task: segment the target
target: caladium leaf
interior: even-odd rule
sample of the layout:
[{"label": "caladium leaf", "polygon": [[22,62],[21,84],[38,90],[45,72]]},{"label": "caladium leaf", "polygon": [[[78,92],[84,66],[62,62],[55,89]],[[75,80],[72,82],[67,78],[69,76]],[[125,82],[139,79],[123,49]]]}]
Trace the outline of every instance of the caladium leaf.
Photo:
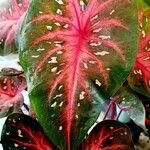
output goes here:
[{"label": "caladium leaf", "polygon": [[5,55],[10,52],[16,49],[16,45],[17,35],[20,28],[21,23],[23,19],[29,5],[29,1],[31,0],[2,0],[4,1],[0,1],[0,53],[1,55]]},{"label": "caladium leaf", "polygon": [[58,150],[48,139],[45,135],[41,127],[38,122],[34,119],[28,116],[21,114],[11,114],[7,119],[3,127],[1,138],[1,140],[4,150],[11,150],[9,149],[16,150]]},{"label": "caladium leaf", "polygon": [[142,128],[146,131],[145,122],[145,110],[144,106],[138,96],[130,89],[129,89],[122,87],[116,94],[116,102],[118,106],[120,109],[121,110],[125,111],[127,114],[134,122],[136,124]]},{"label": "caladium leaf", "polygon": [[132,140],[131,134],[129,129],[128,128],[128,127],[121,123],[116,121],[110,120],[105,120],[107,121],[100,122],[93,130],[83,142],[79,149],[82,150],[117,150],[134,150],[134,146]]},{"label": "caladium leaf", "polygon": [[143,4],[145,3],[141,3],[139,6],[139,26],[140,30],[139,37],[139,48],[137,57],[132,72],[131,72],[129,77],[128,80],[131,87],[132,88],[138,92],[145,95],[146,96],[150,97],[150,22],[149,24],[150,16],[150,7],[145,5]]},{"label": "caladium leaf", "polygon": [[90,0],[84,11],[82,9],[79,4],[80,0],[43,0],[41,1],[33,0],[24,21],[21,33],[20,42],[20,56],[21,64],[26,74],[29,90],[29,95],[39,121],[50,139],[61,149],[74,150],[78,144],[82,141],[88,130],[94,123],[98,117],[101,110],[100,106],[102,102],[116,92],[127,77],[133,63],[137,47],[137,38],[138,38],[136,25],[137,21],[136,6],[134,1],[124,0]]},{"label": "caladium leaf", "polygon": [[13,68],[3,68],[0,73],[0,117],[4,117],[11,113],[15,111],[18,111],[23,104],[23,97],[21,93],[26,87],[26,83],[25,78],[22,73],[22,71],[19,71]]}]

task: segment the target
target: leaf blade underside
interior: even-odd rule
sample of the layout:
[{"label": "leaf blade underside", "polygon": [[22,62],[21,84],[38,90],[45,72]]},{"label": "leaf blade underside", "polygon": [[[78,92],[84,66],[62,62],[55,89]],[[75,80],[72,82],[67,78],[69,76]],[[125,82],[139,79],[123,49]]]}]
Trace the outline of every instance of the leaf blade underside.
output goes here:
[{"label": "leaf blade underside", "polygon": [[[30,98],[40,123],[48,136],[59,148],[64,149],[73,150],[82,141],[88,130],[96,120],[101,110],[101,105],[105,99],[109,97],[116,92],[126,78],[133,63],[134,58],[129,56],[135,56],[137,45],[133,44],[137,37],[137,30],[135,25],[137,20],[134,2],[124,1],[123,4],[121,0],[115,1],[111,0],[103,1],[91,0],[84,11],[81,11],[79,1],[75,0],[50,0],[46,0],[39,2],[33,0],[25,21],[25,25],[22,29],[20,43],[20,56],[21,64],[26,73],[29,88]],[[49,129],[55,131],[55,133],[49,133]],[[123,73],[118,72],[123,71]]]}]

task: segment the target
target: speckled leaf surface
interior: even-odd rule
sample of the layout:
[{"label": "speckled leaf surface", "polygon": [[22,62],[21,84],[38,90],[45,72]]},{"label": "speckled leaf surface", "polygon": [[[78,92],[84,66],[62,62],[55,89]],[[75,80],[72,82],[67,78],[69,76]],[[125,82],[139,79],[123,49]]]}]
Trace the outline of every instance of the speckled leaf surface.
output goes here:
[{"label": "speckled leaf surface", "polygon": [[132,139],[130,131],[127,126],[119,122],[110,120],[106,120],[108,121],[104,121],[98,124],[84,141],[80,147],[79,150],[133,150],[135,149],[133,143],[132,144]]},{"label": "speckled leaf surface", "polygon": [[22,71],[19,71],[13,68],[3,68],[0,73],[0,118],[9,115],[10,113],[19,111],[22,105],[23,105],[24,99],[21,93],[22,91],[26,89],[26,81],[24,76],[23,75]]},{"label": "speckled leaf surface", "polygon": [[133,63],[137,48],[137,25],[137,15],[135,1],[123,0],[90,0],[85,10],[82,11],[78,0],[43,0],[41,1],[33,0],[24,22],[24,25],[21,32],[20,43],[20,56],[21,64],[26,74],[29,90],[29,95],[37,116],[45,132],[52,141],[60,148],[64,150],[74,150],[78,144],[82,141],[88,130],[96,120],[101,110],[101,105],[104,100],[112,95],[116,92],[127,77]]},{"label": "speckled leaf surface", "polygon": [[3,147],[4,150],[59,150],[51,143],[50,143],[48,139],[45,135],[41,127],[38,122],[34,119],[28,116],[21,114],[11,114],[7,119],[3,127],[1,138],[1,140]]},{"label": "speckled leaf surface", "polygon": [[145,95],[146,96],[150,97],[150,7],[141,2],[138,7],[139,7],[139,43],[139,47],[138,54],[136,59],[135,64],[131,73],[128,79],[129,83],[131,87],[131,88],[140,93]]}]

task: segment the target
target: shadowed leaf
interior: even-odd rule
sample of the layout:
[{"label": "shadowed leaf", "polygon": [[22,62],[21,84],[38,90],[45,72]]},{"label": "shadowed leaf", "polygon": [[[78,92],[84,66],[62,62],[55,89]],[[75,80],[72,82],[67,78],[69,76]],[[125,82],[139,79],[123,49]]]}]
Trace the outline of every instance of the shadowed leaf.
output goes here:
[{"label": "shadowed leaf", "polygon": [[1,138],[2,143],[4,150],[11,150],[9,149],[16,150],[59,150],[52,144],[51,144],[45,135],[41,127],[38,122],[34,119],[28,116],[20,114],[11,114],[7,119],[3,127]]},{"label": "shadowed leaf", "polygon": [[134,150],[134,145],[133,145],[130,131],[127,126],[119,122],[110,120],[106,120],[108,121],[104,121],[98,124],[83,142],[80,147],[79,150]]}]

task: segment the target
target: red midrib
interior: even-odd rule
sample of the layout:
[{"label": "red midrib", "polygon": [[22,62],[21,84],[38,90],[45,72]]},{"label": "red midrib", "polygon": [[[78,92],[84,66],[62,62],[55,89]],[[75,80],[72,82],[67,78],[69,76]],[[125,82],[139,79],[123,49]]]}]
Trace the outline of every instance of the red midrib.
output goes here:
[{"label": "red midrib", "polygon": [[[147,67],[142,64],[139,60],[139,59],[136,60],[136,64],[140,64],[136,66],[140,66],[140,69],[144,72],[148,72],[147,73],[146,75],[150,73],[150,72]],[[144,74],[145,73],[143,73],[143,74]]]},{"label": "red midrib", "polygon": [[[77,46],[72,48],[73,53],[72,56],[73,60],[70,61],[71,66],[70,69],[70,76],[71,78],[69,79],[68,90],[69,88],[67,99],[68,104],[66,109],[67,109],[67,138],[68,150],[69,150],[72,148],[70,147],[71,143],[70,138],[71,134],[72,118],[73,118],[74,108],[73,108],[75,104],[75,97],[76,99],[75,95],[78,79],[79,63],[80,65],[81,57],[80,59],[81,50],[83,43],[82,44],[83,40],[82,36],[81,35],[77,41]],[[78,38],[77,36],[76,38]]]}]

